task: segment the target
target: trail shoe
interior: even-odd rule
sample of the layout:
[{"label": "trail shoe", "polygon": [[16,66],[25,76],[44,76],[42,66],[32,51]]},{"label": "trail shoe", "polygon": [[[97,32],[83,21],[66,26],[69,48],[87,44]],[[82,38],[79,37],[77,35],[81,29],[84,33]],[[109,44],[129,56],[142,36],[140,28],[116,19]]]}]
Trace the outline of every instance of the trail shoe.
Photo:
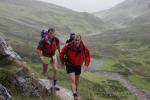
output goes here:
[{"label": "trail shoe", "polygon": [[78,100],[78,96],[77,93],[74,93],[73,96],[74,96],[74,100]]},{"label": "trail shoe", "polygon": [[79,97],[78,89],[76,89],[76,92]]},{"label": "trail shoe", "polygon": [[58,87],[54,87],[55,92],[56,91],[59,91],[61,89]]}]

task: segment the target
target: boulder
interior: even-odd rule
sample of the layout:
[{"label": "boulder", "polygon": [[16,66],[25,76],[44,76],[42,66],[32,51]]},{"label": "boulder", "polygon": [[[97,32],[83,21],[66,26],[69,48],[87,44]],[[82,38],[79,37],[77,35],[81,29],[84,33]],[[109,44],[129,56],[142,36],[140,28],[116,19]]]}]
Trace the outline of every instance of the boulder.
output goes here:
[{"label": "boulder", "polygon": [[4,87],[1,83],[0,85],[0,100],[11,100],[12,98],[12,97],[8,91],[7,91],[6,87]]},{"label": "boulder", "polygon": [[9,63],[13,62],[14,59],[21,59],[21,57],[15,52],[11,46],[7,44],[5,40],[0,36],[0,64],[11,64]]},{"label": "boulder", "polygon": [[16,78],[15,78],[14,82],[19,92],[24,96],[28,96],[41,97],[48,95],[52,94],[51,93],[50,89],[51,85],[50,86],[50,81],[46,79],[38,79],[34,77],[31,76],[31,75],[24,73],[26,72],[21,71],[16,74]]}]

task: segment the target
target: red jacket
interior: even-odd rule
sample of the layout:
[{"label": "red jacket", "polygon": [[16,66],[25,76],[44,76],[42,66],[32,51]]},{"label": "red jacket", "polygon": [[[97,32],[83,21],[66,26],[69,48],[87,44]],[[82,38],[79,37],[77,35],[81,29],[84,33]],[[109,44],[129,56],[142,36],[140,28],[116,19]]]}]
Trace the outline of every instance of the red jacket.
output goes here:
[{"label": "red jacket", "polygon": [[42,51],[43,56],[45,56],[49,57],[54,56],[57,49],[57,46],[59,46],[59,39],[55,37],[54,37],[52,41],[51,42],[53,43],[49,44],[47,41],[43,40],[40,41],[37,49],[41,51]]},{"label": "red jacket", "polygon": [[80,46],[77,50],[76,44],[73,42],[69,44],[65,46],[64,46],[60,54],[60,59],[62,63],[63,64],[64,64],[65,56],[66,58],[68,63],[69,63],[73,66],[78,66],[83,64],[83,62],[85,62],[85,66],[89,66],[90,62],[90,54],[89,50],[83,43],[82,41],[80,44]]}]

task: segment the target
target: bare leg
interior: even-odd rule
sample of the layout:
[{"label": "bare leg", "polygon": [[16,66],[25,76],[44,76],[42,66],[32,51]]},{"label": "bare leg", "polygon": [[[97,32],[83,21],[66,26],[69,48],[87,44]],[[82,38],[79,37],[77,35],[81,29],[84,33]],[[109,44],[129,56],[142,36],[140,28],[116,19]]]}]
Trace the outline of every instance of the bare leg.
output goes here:
[{"label": "bare leg", "polygon": [[53,70],[54,72],[53,77],[53,81],[54,83],[53,82],[54,88],[57,92],[58,91],[61,89],[58,87],[58,62],[56,56],[56,55],[52,57],[53,63]]},{"label": "bare leg", "polygon": [[54,70],[53,80],[58,80],[58,62],[56,56],[54,56],[52,57],[53,61],[53,72]]},{"label": "bare leg", "polygon": [[75,73],[70,73],[69,75],[68,73],[71,84],[71,88],[73,93],[76,93],[76,89],[75,78]]},{"label": "bare leg", "polygon": [[45,75],[48,73],[48,64],[43,64],[43,70],[42,74]]},{"label": "bare leg", "polygon": [[80,75],[75,75],[75,81],[76,87],[76,91],[78,91],[79,84],[80,80]]}]

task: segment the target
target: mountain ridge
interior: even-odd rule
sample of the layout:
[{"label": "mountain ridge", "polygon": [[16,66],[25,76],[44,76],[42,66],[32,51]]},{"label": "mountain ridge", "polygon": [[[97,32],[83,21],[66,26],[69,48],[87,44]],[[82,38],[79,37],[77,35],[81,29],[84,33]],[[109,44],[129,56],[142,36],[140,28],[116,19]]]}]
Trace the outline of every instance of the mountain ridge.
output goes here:
[{"label": "mountain ridge", "polygon": [[[135,19],[142,20],[139,18],[143,16],[149,16],[150,14],[149,15],[150,9],[149,11],[150,7],[150,1],[148,0],[125,0],[125,1],[121,3],[110,9],[99,12],[94,13],[95,15],[96,16],[102,19],[103,20],[107,23],[107,22],[111,22],[113,24],[117,27],[120,28],[130,26],[131,23],[130,23],[132,20],[132,23],[136,23],[137,22],[133,20]],[[145,17],[142,19],[147,18]],[[140,24],[142,23],[137,23]]]}]

